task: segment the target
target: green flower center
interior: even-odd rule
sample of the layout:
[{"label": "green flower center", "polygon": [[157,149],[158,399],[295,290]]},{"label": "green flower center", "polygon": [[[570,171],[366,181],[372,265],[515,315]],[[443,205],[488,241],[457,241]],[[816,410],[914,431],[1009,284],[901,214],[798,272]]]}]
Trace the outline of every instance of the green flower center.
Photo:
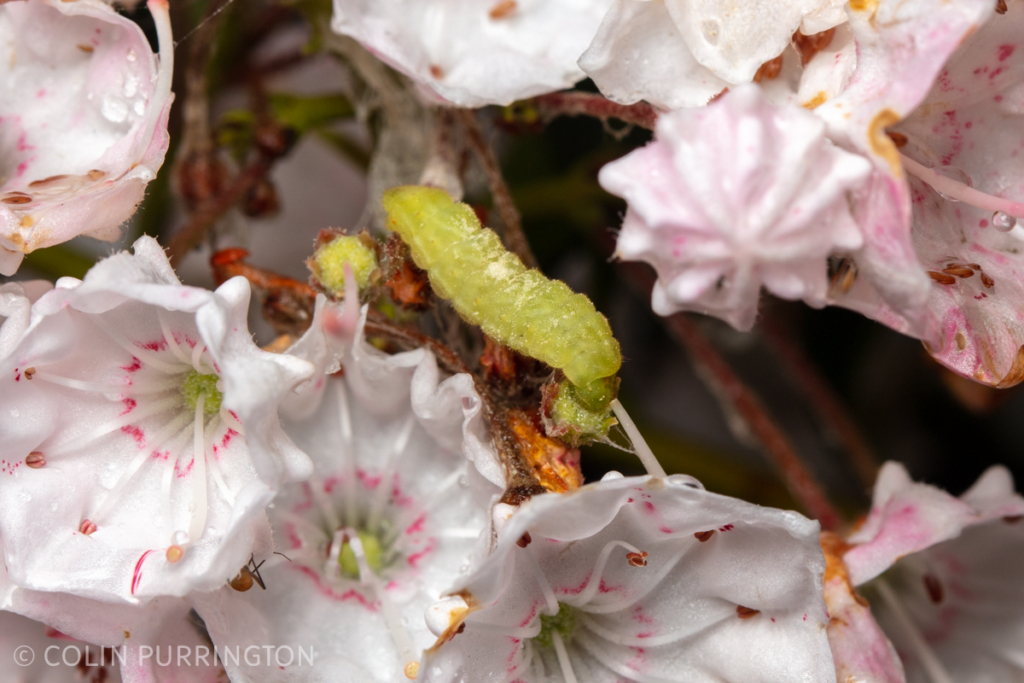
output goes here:
[{"label": "green flower center", "polygon": [[559,610],[555,615],[540,614],[541,628],[540,633],[531,640],[541,647],[553,647],[553,641],[552,634],[557,632],[561,637],[563,641],[568,641],[575,629],[577,622],[577,616],[575,608],[558,602]]},{"label": "green flower center", "polygon": [[207,415],[214,415],[219,413],[223,397],[221,392],[216,388],[220,377],[215,374],[202,374],[193,369],[186,376],[182,383],[181,392],[188,406],[194,411],[200,396],[204,397],[203,412]]},{"label": "green flower center", "polygon": [[[368,567],[374,574],[378,574],[383,564],[383,555],[381,543],[377,536],[365,531],[357,531],[357,535],[361,543]],[[341,549],[338,560],[342,573],[347,579],[359,579],[360,575],[357,557],[350,543],[346,540]]]}]

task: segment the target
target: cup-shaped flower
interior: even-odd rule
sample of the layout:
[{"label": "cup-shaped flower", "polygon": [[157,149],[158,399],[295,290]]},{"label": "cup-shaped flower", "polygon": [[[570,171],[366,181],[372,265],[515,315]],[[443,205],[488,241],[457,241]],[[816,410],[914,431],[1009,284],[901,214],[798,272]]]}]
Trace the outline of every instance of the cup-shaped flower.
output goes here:
[{"label": "cup-shaped flower", "polygon": [[333,30],[356,39],[379,58],[455,105],[473,108],[490,104],[509,104],[515,100],[569,87],[586,76],[576,63],[594,35],[612,0],[549,0],[541,3],[524,0],[476,0],[453,4],[444,0],[334,0]]},{"label": "cup-shaped flower", "polygon": [[[282,681],[303,680],[392,682],[416,674],[421,652],[433,642],[422,615],[490,543],[488,505],[501,488],[484,480],[467,456],[469,448],[482,448],[481,403],[468,374],[441,379],[434,355],[424,348],[388,356],[366,343],[361,323],[342,361],[343,373],[318,376],[285,410],[284,429],[311,456],[316,473],[307,481],[285,485],[269,511],[279,554],[256,557],[261,585],[231,584],[196,605],[217,647],[274,646],[277,652],[293,651],[295,658],[274,669],[225,660],[229,675],[240,680]],[[336,345],[314,343],[325,321],[333,329],[337,309],[320,301],[313,327],[292,351],[327,350]],[[319,367],[330,367],[332,356],[317,358]]]},{"label": "cup-shaped flower", "polygon": [[897,648],[910,683],[944,683],[979,680],[1016,681],[1023,675],[1021,635],[1024,630],[1024,596],[1018,569],[1024,558],[1024,498],[1014,492],[1012,478],[1004,467],[992,467],[959,499],[931,486],[912,482],[902,466],[889,462],[878,476],[872,509],[863,526],[846,540],[854,546],[843,555],[852,581],[870,601],[873,615]]},{"label": "cup-shaped flower", "polygon": [[569,494],[546,494],[527,501],[499,528],[496,550],[444,600],[428,611],[428,623],[441,638],[419,671],[430,681],[674,681],[835,681],[833,663],[824,629],[828,621],[822,597],[823,556],[818,541],[818,524],[795,513],[761,507],[705,491],[697,481],[683,475],[627,478],[614,474]]},{"label": "cup-shaped flower", "polygon": [[246,325],[250,288],[243,278],[230,279],[215,292],[180,285],[158,243],[146,236],[135,243],[135,255],[122,252],[100,262],[81,281],[66,278],[32,305],[30,324],[0,363],[0,457],[3,461],[0,491],[5,513],[0,519],[6,565],[14,582],[23,587],[128,603],[159,595],[178,595],[220,587],[248,558],[256,539],[270,528],[254,522],[283,480],[308,475],[311,463],[281,431],[276,408],[286,394],[314,371],[311,362],[259,350],[253,343]]},{"label": "cup-shaped flower", "polygon": [[796,106],[778,107],[768,103],[755,85],[737,87],[707,108],[673,111],[659,118],[654,142],[601,169],[599,180],[604,188],[628,200],[628,207],[616,253],[626,260],[643,260],[655,266],[659,277],[652,299],[655,311],[665,316],[679,310],[693,310],[721,317],[740,329],[750,329],[756,316],[761,286],[786,299],[804,299],[813,305],[824,305],[828,288],[827,255],[838,249],[854,249],[861,245],[861,235],[850,214],[847,192],[859,186],[871,169],[868,160],[834,147],[825,137],[825,125],[812,114]]},{"label": "cup-shaped flower", "polygon": [[63,242],[81,234],[111,241],[120,237],[120,226],[134,213],[147,185],[157,174],[168,146],[167,121],[172,97],[170,92],[173,51],[166,0],[152,0],[149,4],[159,32],[160,58],[153,54],[140,27],[100,0],[28,0],[0,5],[0,42],[7,56],[0,65],[4,83],[0,105],[0,273],[12,275],[27,252]]}]

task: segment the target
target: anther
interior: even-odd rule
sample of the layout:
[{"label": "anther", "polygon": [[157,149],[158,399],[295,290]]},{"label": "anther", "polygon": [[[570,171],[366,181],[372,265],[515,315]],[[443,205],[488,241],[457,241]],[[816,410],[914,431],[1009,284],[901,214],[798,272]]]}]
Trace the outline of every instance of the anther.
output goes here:
[{"label": "anther", "polygon": [[47,464],[43,453],[38,451],[32,451],[25,459],[25,463],[29,468],[38,469],[43,467]]},{"label": "anther", "polygon": [[33,367],[29,367],[24,370],[23,374],[27,380],[31,380],[36,373],[36,369]]},{"label": "anther", "polygon": [[994,286],[994,282],[993,278],[986,273],[982,272],[980,276],[981,281],[985,288],[991,288]]},{"label": "anther", "polygon": [[703,543],[707,541],[714,535],[715,531],[714,529],[706,531],[701,532],[697,532],[693,535],[699,542]]},{"label": "anther", "polygon": [[80,523],[79,532],[86,536],[90,535],[97,530],[97,525],[89,520],[87,518]]},{"label": "anther", "polygon": [[411,661],[406,664],[404,668],[404,673],[406,677],[412,680],[416,678],[418,674],[419,666],[419,661]]},{"label": "anther", "polygon": [[741,619],[749,619],[755,616],[761,612],[758,610],[747,607],[741,605],[737,605],[736,610],[737,616]]},{"label": "anther", "polygon": [[629,552],[626,556],[628,564],[633,567],[643,567],[647,566],[647,559],[648,553],[644,552]]},{"label": "anther", "polygon": [[181,560],[183,553],[182,547],[177,545],[171,545],[166,552],[166,558],[169,563],[174,564]]},{"label": "anther", "polygon": [[943,273],[963,278],[967,278],[974,275],[974,270],[965,266],[950,266],[942,270]]},{"label": "anther", "polygon": [[944,595],[944,591],[941,583],[938,578],[930,574],[925,574],[923,577],[923,582],[930,599],[935,604],[939,604],[942,602]]},{"label": "anther", "polygon": [[943,285],[950,285],[955,284],[956,280],[953,276],[934,271],[928,271],[928,275],[936,282]]},{"label": "anther", "polygon": [[529,532],[525,532],[517,541],[517,545],[522,548],[526,548],[532,541],[532,539]]},{"label": "anther", "polygon": [[886,134],[893,142],[897,148],[901,148],[905,146],[908,142],[907,136],[901,133],[896,132],[892,131],[887,131]]},{"label": "anther", "polygon": [[517,8],[517,4],[516,0],[499,0],[499,2],[493,6],[489,13],[489,17],[495,20],[505,18],[511,15]]},{"label": "anther", "polygon": [[1008,9],[1007,5],[1005,0],[996,0],[996,5],[995,12],[998,14],[1003,15],[1007,13]]}]

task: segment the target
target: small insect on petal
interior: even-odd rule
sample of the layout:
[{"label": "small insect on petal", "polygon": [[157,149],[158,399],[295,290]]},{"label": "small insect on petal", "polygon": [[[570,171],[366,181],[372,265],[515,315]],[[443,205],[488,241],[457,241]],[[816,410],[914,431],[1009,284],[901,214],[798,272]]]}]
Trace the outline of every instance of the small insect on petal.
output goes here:
[{"label": "small insect on petal", "polygon": [[700,532],[696,532],[694,535],[697,540],[702,543],[706,542],[714,535],[715,531],[714,529],[706,531]]},{"label": "small insect on petal", "polygon": [[737,616],[741,619],[749,619],[755,616],[761,612],[758,610],[747,607],[741,605],[737,605],[736,610]]},{"label": "small insect on petal", "polygon": [[936,282],[943,285],[950,285],[955,284],[956,280],[953,276],[934,271],[928,271],[928,275]]},{"label": "small insect on petal", "polygon": [[34,367],[30,367],[25,369],[23,374],[27,380],[31,380],[36,373],[36,369]]},{"label": "small insect on petal", "polygon": [[923,579],[924,585],[931,601],[935,604],[939,604],[943,601],[944,593],[943,587],[938,578],[930,574],[924,574]]},{"label": "small insect on petal", "polygon": [[87,518],[80,523],[79,532],[86,536],[90,535],[97,530],[97,525],[89,520]]},{"label": "small insect on petal", "polygon": [[406,677],[410,679],[414,679],[417,677],[419,669],[419,661],[413,661],[406,664],[404,668],[404,673]]},{"label": "small insect on petal", "polygon": [[25,459],[25,463],[29,468],[38,469],[44,467],[46,464],[45,458],[42,452],[36,451],[32,451]]},{"label": "small insect on petal", "polygon": [[174,564],[181,560],[183,553],[181,546],[173,545],[166,550],[166,558],[169,563]]},{"label": "small insect on petal", "polygon": [[522,548],[526,548],[532,541],[532,539],[529,532],[525,532],[517,541],[517,545]]},{"label": "small insect on petal", "polygon": [[629,565],[633,567],[643,567],[647,566],[647,559],[648,553],[644,552],[637,553],[633,552],[629,552],[626,557]]}]

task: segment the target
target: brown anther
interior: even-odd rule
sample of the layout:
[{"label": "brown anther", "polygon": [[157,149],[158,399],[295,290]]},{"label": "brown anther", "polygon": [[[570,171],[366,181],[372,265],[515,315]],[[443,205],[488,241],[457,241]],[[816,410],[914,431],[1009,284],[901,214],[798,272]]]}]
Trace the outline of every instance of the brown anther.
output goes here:
[{"label": "brown anther", "polygon": [[907,136],[901,133],[893,131],[886,131],[886,135],[890,138],[897,148],[901,148],[905,146],[908,142]]},{"label": "brown anther", "polygon": [[76,47],[80,50],[87,53],[91,53],[94,51],[94,47],[90,45],[86,44],[78,44]]},{"label": "brown anther", "polygon": [[96,169],[92,169],[86,174],[89,179],[93,181],[99,180],[105,177],[108,174],[104,171]]},{"label": "brown anther", "polygon": [[1005,0],[996,0],[996,4],[995,11],[998,14],[1003,15],[1007,13],[1008,9]]},{"label": "brown anther", "polygon": [[831,42],[834,36],[835,28],[831,28],[825,31],[810,35],[804,35],[798,31],[792,35],[792,41],[794,46],[801,55],[801,64],[805,65],[819,52],[827,47]]},{"label": "brown anther", "polygon": [[24,370],[23,374],[27,380],[31,380],[36,373],[36,369],[33,367],[29,367]]},{"label": "brown anther", "polygon": [[87,518],[80,523],[79,532],[86,536],[90,535],[97,530],[97,525],[89,520]]},{"label": "brown anther", "polygon": [[34,188],[41,187],[46,185],[64,180],[69,176],[65,174],[52,176],[29,183],[29,188]]},{"label": "brown anther", "polygon": [[845,294],[850,291],[857,279],[857,268],[855,262],[848,257],[838,257],[832,256],[828,258],[829,288],[831,294]]},{"label": "brown anther", "polygon": [[1024,520],[1024,515],[1013,515],[1011,516],[1004,516],[1003,521],[1008,524],[1014,524],[1019,523],[1023,518]]},{"label": "brown anther", "polygon": [[25,463],[29,468],[38,469],[43,467],[47,464],[43,453],[38,451],[32,451],[25,459]]},{"label": "brown anther", "polygon": [[172,564],[176,563],[181,560],[183,553],[181,546],[175,545],[171,545],[167,550],[165,555],[168,562]]},{"label": "brown anther", "polygon": [[764,63],[759,67],[753,78],[754,82],[760,83],[764,80],[771,80],[776,78],[781,71],[784,56],[780,55],[775,58]]},{"label": "brown anther", "polygon": [[11,194],[1,200],[4,203],[10,205],[15,205],[26,204],[32,202],[32,197],[24,194]]},{"label": "brown anther", "polygon": [[980,264],[972,263],[968,263],[967,266],[975,270],[982,270],[982,266]]},{"label": "brown anther", "polygon": [[985,288],[991,288],[994,286],[994,282],[993,278],[986,273],[982,272],[980,276],[981,281]]},{"label": "brown anther", "polygon": [[928,275],[936,282],[943,285],[953,285],[957,280],[952,276],[944,273],[933,271],[928,271]]},{"label": "brown anther", "polygon": [[974,270],[966,266],[950,266],[942,270],[943,273],[963,278],[967,278],[974,275]]},{"label": "brown anther", "polygon": [[755,616],[761,612],[758,610],[747,607],[741,605],[737,605],[736,610],[737,616],[741,619],[749,619]]},{"label": "brown anther", "polygon": [[648,553],[644,552],[629,552],[626,556],[628,564],[633,567],[643,567],[647,566],[647,559]]},{"label": "brown anther", "polygon": [[517,541],[517,545],[522,548],[526,548],[532,541],[532,539],[529,532],[525,532]]},{"label": "brown anther", "polygon": [[465,622],[461,622],[455,632],[456,634],[460,634],[464,632],[466,628],[466,626]]},{"label": "brown anther", "polygon": [[512,14],[517,8],[517,4],[516,0],[499,0],[499,2],[493,6],[489,13],[489,17],[495,20],[505,18]]},{"label": "brown anther", "polygon": [[715,531],[714,529],[706,531],[697,532],[693,535],[697,540],[702,543],[706,542],[714,535]]},{"label": "brown anther", "polygon": [[429,67],[429,71],[432,77],[436,79],[440,79],[445,75],[441,67],[435,64],[431,64]]},{"label": "brown anther", "polygon": [[930,574],[925,574],[923,577],[923,582],[930,599],[935,604],[939,604],[942,602],[944,595],[944,591],[941,583],[938,578]]}]

